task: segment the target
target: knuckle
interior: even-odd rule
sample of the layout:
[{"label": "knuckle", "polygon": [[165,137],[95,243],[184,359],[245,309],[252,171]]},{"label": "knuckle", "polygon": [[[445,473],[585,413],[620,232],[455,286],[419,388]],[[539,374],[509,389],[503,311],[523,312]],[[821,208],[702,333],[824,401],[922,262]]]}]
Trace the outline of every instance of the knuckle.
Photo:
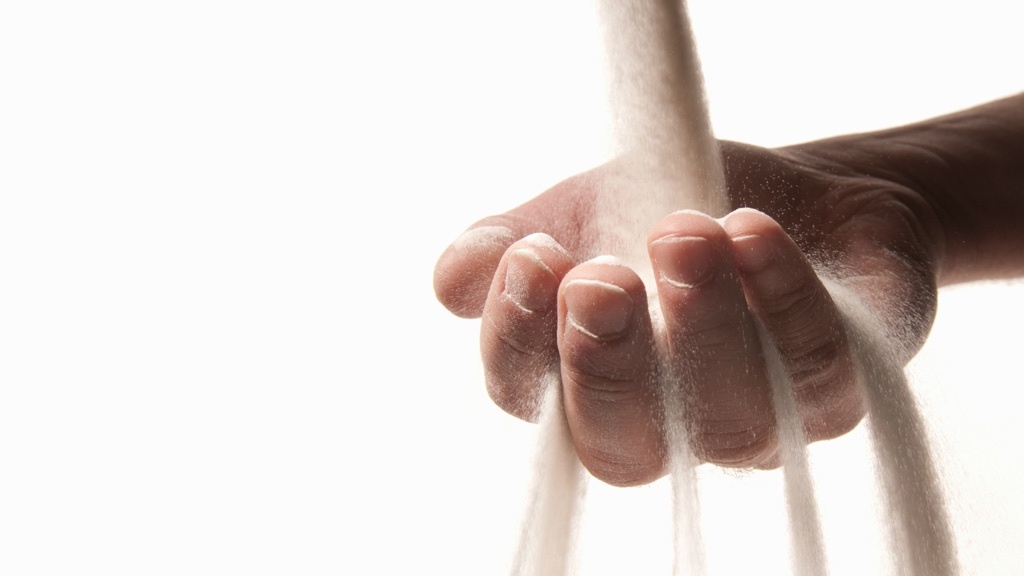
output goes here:
[{"label": "knuckle", "polygon": [[648,374],[649,365],[643,352],[637,350],[628,343],[601,343],[591,346],[573,346],[563,347],[561,356],[563,372],[567,380],[573,383],[581,395],[591,398],[617,399],[625,395],[632,395],[642,387],[642,383]]},{"label": "knuckle", "polygon": [[736,315],[731,314],[709,319],[700,323],[695,322],[675,334],[672,345],[681,355],[699,358],[704,361],[708,361],[716,359],[729,361],[746,356],[746,348],[749,343],[745,339],[741,327],[737,325]]},{"label": "knuckle", "polygon": [[686,339],[689,345],[693,345],[705,351],[718,350],[727,350],[736,346],[737,332],[737,328],[733,322],[722,321],[717,323],[708,323],[702,326],[695,327],[691,330]]},{"label": "knuckle", "polygon": [[499,326],[486,316],[482,331],[481,348],[485,378],[488,394],[494,403],[513,416],[530,421],[534,421],[541,399],[541,379],[544,373],[555,368],[557,364],[557,354],[553,345],[553,337],[543,338],[527,330]]},{"label": "knuckle", "polygon": [[619,487],[626,487],[642,485],[652,482],[664,474],[664,465],[662,455],[652,454],[624,455],[608,451],[591,448],[585,448],[580,451],[581,462],[593,476],[608,484]]},{"label": "knuckle", "polygon": [[638,374],[636,367],[618,365],[605,359],[582,358],[568,364],[567,371],[570,380],[575,383],[583,391],[597,395],[607,393],[615,394],[635,388]]},{"label": "knuckle", "polygon": [[514,324],[503,327],[498,326],[491,322],[490,332],[496,341],[495,354],[523,362],[531,362],[537,360],[550,360],[553,354],[553,348],[554,334],[545,334],[540,329],[544,326]]},{"label": "knuckle", "polygon": [[634,364],[624,365],[609,362],[605,361],[595,360],[572,364],[563,363],[563,380],[566,386],[566,391],[572,402],[590,414],[621,414],[632,411],[641,406],[649,406],[655,403],[654,391],[655,387],[651,384],[650,375]]},{"label": "knuckle", "polygon": [[646,391],[636,380],[625,380],[597,379],[572,372],[567,372],[565,381],[573,402],[588,413],[609,413],[625,410],[638,405],[649,404],[651,399],[645,397]]},{"label": "knuckle", "polygon": [[824,308],[824,294],[818,283],[810,278],[805,278],[779,287],[765,295],[761,307],[768,320],[783,327],[795,328],[803,324]]},{"label": "knuckle", "polygon": [[769,460],[777,450],[777,437],[774,425],[768,422],[737,426],[733,420],[728,422],[712,422],[703,424],[696,437],[696,454],[702,460],[725,467],[755,467]]},{"label": "knuckle", "polygon": [[783,351],[787,354],[787,362],[793,382],[794,393],[801,404],[826,410],[855,392],[855,382],[851,363],[845,347],[834,339],[827,339],[808,349]]},{"label": "knuckle", "polygon": [[829,380],[838,375],[840,368],[840,360],[848,358],[846,342],[839,339],[839,334],[829,334],[824,337],[811,337],[794,340],[781,350],[790,359],[789,367],[796,382],[811,385]]}]

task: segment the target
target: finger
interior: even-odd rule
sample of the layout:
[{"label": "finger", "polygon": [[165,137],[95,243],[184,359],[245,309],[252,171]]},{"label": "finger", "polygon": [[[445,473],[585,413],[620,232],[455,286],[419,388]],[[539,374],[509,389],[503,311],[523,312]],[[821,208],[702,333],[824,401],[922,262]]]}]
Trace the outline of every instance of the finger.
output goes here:
[{"label": "finger", "polygon": [[462,234],[443,252],[435,266],[433,281],[435,293],[439,301],[450,311],[460,317],[473,318],[481,316],[491,282],[502,256],[511,244],[524,236],[517,221],[506,217],[492,217],[479,222]]},{"label": "finger", "polygon": [[757,333],[729,252],[729,237],[717,221],[699,212],[685,211],[669,215],[654,226],[649,238],[649,249],[656,274],[660,306],[664,319],[670,364],[682,375],[680,384],[686,398],[695,452],[699,458],[722,465],[741,467],[770,465],[777,446],[770,389],[765,374]]},{"label": "finger", "polygon": [[664,443],[659,424],[657,379],[653,337],[644,284],[632,270],[614,261],[599,258],[580,265],[567,274],[560,288],[558,336],[565,413],[580,460],[593,475],[610,484],[624,486],[650,482],[664,474]]},{"label": "finger", "polygon": [[851,355],[840,315],[831,297],[810,263],[789,235],[769,216],[751,209],[741,209],[729,215],[722,224],[730,236],[733,259],[740,272],[748,304],[771,334],[792,380],[794,393],[808,440],[835,438],[851,430],[862,419],[864,411],[861,395],[855,382]]},{"label": "finger", "polygon": [[503,214],[486,218],[473,225],[445,250],[437,262],[434,272],[434,287],[438,300],[454,314],[467,318],[479,317],[482,312],[491,282],[502,256],[511,244],[531,233],[542,232],[557,239],[573,255],[587,254],[599,231],[585,224],[590,220],[596,194],[610,169],[602,167],[564,180],[537,197]]},{"label": "finger", "polygon": [[543,374],[557,367],[558,359],[556,344],[557,310],[557,293],[560,281],[574,265],[567,252],[551,238],[542,234],[532,234],[510,246],[498,265],[483,311],[481,327],[481,350],[488,392],[495,403],[509,413],[525,420],[535,421],[543,393],[540,383]]}]

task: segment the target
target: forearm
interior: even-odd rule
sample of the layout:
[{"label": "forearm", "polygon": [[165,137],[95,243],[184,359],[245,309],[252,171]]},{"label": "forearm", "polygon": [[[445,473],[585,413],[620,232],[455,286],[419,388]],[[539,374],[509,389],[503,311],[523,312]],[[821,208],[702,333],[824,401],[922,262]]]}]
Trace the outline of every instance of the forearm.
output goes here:
[{"label": "forearm", "polygon": [[976,280],[1024,276],[1024,93],[950,115],[884,131],[844,136],[793,147],[836,162],[868,175],[890,180],[920,193],[932,212],[942,233],[941,244],[942,262],[938,269],[940,285]]}]

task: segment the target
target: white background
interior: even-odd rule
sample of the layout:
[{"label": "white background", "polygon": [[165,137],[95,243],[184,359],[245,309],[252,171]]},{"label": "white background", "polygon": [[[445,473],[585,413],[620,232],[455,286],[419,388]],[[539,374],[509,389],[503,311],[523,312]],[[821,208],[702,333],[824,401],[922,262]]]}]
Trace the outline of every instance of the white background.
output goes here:
[{"label": "white background", "polygon": [[[56,2],[11,0],[0,5],[0,574],[502,574],[515,539],[533,432],[487,401],[476,351],[476,323],[452,318],[434,301],[430,279],[434,258],[472,221],[523,202],[560,179],[606,160],[610,149],[599,36],[593,7],[583,0],[514,2]],[[1014,93],[1024,88],[1019,9],[997,0],[966,3],[874,0],[850,3],[693,0],[692,9],[716,131],[720,137],[771,145],[907,123]],[[967,574],[1017,574],[1023,570],[1024,504],[1019,422],[1021,285],[968,286],[942,293],[939,323],[916,365],[916,388],[933,432]],[[778,473],[730,475],[703,468],[704,521],[711,574],[787,574],[787,541]],[[583,574],[669,574],[668,492],[663,484],[619,491],[594,483],[585,520]],[[813,457],[834,574],[878,574],[884,531],[877,520],[863,428],[840,440],[813,447]]]}]

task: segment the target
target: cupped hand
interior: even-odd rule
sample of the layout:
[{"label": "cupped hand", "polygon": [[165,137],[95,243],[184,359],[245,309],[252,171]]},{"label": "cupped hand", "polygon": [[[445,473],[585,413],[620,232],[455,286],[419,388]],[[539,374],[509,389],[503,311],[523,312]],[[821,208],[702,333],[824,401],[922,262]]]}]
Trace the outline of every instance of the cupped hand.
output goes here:
[{"label": "cupped hand", "polygon": [[[704,461],[730,467],[770,467],[778,465],[776,423],[755,322],[760,321],[770,333],[790,373],[805,434],[810,441],[834,438],[854,428],[864,414],[842,319],[819,274],[848,286],[879,316],[905,360],[910,358],[927,336],[936,307],[936,270],[940,259],[941,233],[927,203],[916,190],[816,153],[813,144],[775,150],[721,142],[732,212],[720,220],[689,210],[666,215],[645,234],[657,295],[649,294],[638,273],[613,258],[600,257],[603,219],[595,211],[599,194],[612,194],[637,203],[611,163],[567,180],[510,212],[478,221],[446,250],[436,265],[434,283],[438,299],[452,312],[463,317],[482,317],[481,350],[490,397],[507,412],[524,419],[535,420],[542,395],[541,376],[552,369],[561,373],[565,411],[579,459],[597,477],[616,486],[651,482],[665,473],[667,453],[659,391],[663,378],[676,379],[686,401],[694,452]],[[648,308],[656,295],[655,321]]]}]

